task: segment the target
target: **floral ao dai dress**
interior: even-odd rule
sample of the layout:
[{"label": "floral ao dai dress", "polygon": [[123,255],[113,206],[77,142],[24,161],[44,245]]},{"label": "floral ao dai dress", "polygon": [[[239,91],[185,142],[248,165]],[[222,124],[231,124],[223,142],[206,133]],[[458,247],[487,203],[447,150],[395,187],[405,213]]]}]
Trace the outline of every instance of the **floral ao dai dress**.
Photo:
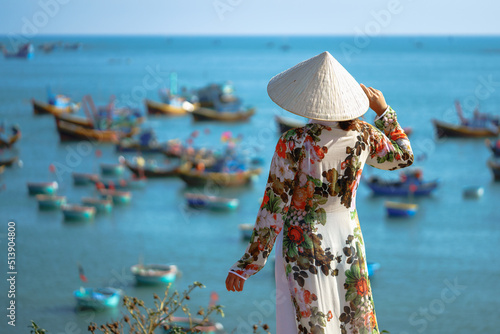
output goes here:
[{"label": "floral ao dai dress", "polygon": [[375,123],[376,127],[357,119],[344,131],[337,123],[319,122],[314,121],[301,128],[289,130],[280,137],[272,161],[267,185],[251,239],[244,255],[230,270],[245,279],[262,269],[276,241],[277,334],[312,333],[351,333],[355,334],[379,333],[368,275],[364,244],[355,205],[356,192],[365,163],[380,169],[392,170],[409,166],[413,161],[413,154],[407,137],[397,121],[396,113],[390,107]]}]

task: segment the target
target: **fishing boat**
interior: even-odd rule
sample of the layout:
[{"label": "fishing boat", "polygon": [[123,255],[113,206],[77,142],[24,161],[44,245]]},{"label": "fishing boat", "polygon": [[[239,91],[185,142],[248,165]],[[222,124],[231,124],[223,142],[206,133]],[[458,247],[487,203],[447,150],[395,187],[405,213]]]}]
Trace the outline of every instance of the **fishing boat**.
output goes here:
[{"label": "fishing boat", "polygon": [[122,175],[125,170],[125,166],[123,164],[117,163],[119,164],[101,163],[100,166],[101,173],[102,175],[111,176],[118,176]]},{"label": "fishing boat", "polygon": [[412,195],[417,196],[429,196],[438,186],[438,180],[427,182],[422,181],[422,172],[418,169],[413,170],[409,170],[401,174],[401,180],[395,181],[389,180],[383,180],[375,176],[369,178],[366,183],[371,190],[373,191],[374,195],[399,196],[408,196]]},{"label": "fishing boat", "polygon": [[249,241],[250,240],[253,233],[254,227],[254,225],[252,224],[247,223],[245,224],[239,224],[239,228],[241,232],[242,240],[247,241]]},{"label": "fishing boat", "polygon": [[57,130],[60,136],[60,141],[78,141],[83,140],[103,142],[118,143],[121,136],[126,136],[129,134],[122,133],[117,131],[109,130],[98,130],[85,128],[77,125],[59,120],[56,119]]},{"label": "fishing boat", "polygon": [[481,198],[484,194],[484,188],[480,186],[468,186],[470,187],[465,187],[463,190],[463,194],[464,198],[476,199]]},{"label": "fishing boat", "polygon": [[177,116],[181,116],[185,115],[189,112],[193,111],[197,106],[185,101],[179,104],[170,104],[158,102],[146,99],[145,102],[146,108],[149,115]]},{"label": "fishing boat", "polygon": [[248,121],[250,117],[255,114],[255,108],[250,108],[246,110],[236,111],[218,111],[214,109],[204,108],[200,108],[195,110],[190,113],[195,121],[212,121],[233,122],[237,122]]},{"label": "fishing boat", "polygon": [[74,183],[74,185],[78,185],[78,186],[82,185],[86,185],[93,184],[99,180],[99,176],[97,174],[85,173],[80,173],[74,172],[73,171],[72,176]]},{"label": "fishing boat", "polygon": [[9,148],[11,148],[21,137],[21,132],[18,126],[14,125],[11,129],[12,135],[9,137],[5,139],[0,137],[0,149]]},{"label": "fishing boat", "polygon": [[12,157],[4,160],[0,160],[0,166],[11,167],[18,159],[17,155]]},{"label": "fishing boat", "polygon": [[498,127],[475,127],[460,125],[456,125],[440,121],[433,119],[433,123],[436,129],[437,136],[440,138],[445,137],[470,137],[474,138],[487,137],[494,137],[498,136],[499,132]]},{"label": "fishing boat", "polygon": [[279,133],[283,133],[292,129],[302,127],[306,125],[306,122],[300,121],[292,118],[276,115],[274,116],[275,120],[278,126],[279,132]]},{"label": "fishing boat", "polygon": [[58,183],[55,181],[51,182],[28,182],[27,187],[28,185],[28,190],[30,195],[36,195],[40,194],[53,195],[55,194],[58,188]]},{"label": "fishing boat", "polygon": [[186,193],[185,197],[189,206],[198,209],[225,210],[235,210],[239,204],[239,200],[235,198],[226,198],[215,196],[210,196],[201,194],[191,193]]},{"label": "fishing boat", "polygon": [[99,192],[102,198],[106,198],[110,197],[112,200],[114,204],[126,204],[130,203],[132,197],[132,193],[128,191],[120,191],[108,189],[99,189]]},{"label": "fishing boat", "polygon": [[238,172],[201,172],[191,169],[188,170],[184,169],[180,169],[179,176],[189,187],[202,187],[208,184],[211,185],[215,185],[223,187],[234,187],[243,186],[249,184],[253,178],[261,173],[261,168],[254,169]]},{"label": "fishing boat", "polygon": [[417,213],[418,205],[416,204],[406,203],[387,201],[386,200],[385,205],[388,216],[393,217],[408,217],[413,216]]},{"label": "fishing boat", "polygon": [[166,149],[165,145],[156,142],[156,141],[149,143],[142,143],[139,141],[134,140],[130,138],[125,138],[120,141],[115,147],[116,152],[125,153],[131,153],[135,152],[146,153],[164,153],[165,149]]},{"label": "fishing boat", "polygon": [[80,289],[74,291],[74,295],[77,301],[77,307],[84,309],[91,309],[98,310],[105,309],[114,308],[118,306],[122,296],[123,290],[117,289],[111,287],[101,288],[85,288],[81,287]]},{"label": "fishing boat", "polygon": [[93,207],[96,209],[96,213],[108,213],[112,211],[113,205],[113,200],[110,198],[99,198],[87,197],[83,197],[81,201],[84,206]]},{"label": "fishing boat", "polygon": [[371,277],[378,271],[381,267],[380,263],[376,262],[367,262],[368,276]]},{"label": "fishing boat", "polygon": [[2,50],[5,58],[12,58],[29,59],[33,58],[34,54],[34,48],[32,44],[31,43],[27,43],[20,46],[17,51],[13,52],[8,52],[4,46],[2,46]]},{"label": "fishing boat", "polygon": [[491,170],[493,174],[495,182],[496,181],[500,181],[500,162],[492,160],[488,160],[488,165]]},{"label": "fishing boat", "polygon": [[[166,333],[177,333],[179,328],[184,333],[200,333],[214,334],[218,332],[223,330],[223,325],[209,320],[205,320],[197,318],[179,317],[171,317],[162,323],[164,329]],[[174,330],[175,327],[178,330]]]},{"label": "fishing boat", "polygon": [[136,176],[142,178],[144,177],[149,178],[157,178],[170,177],[179,175],[180,168],[179,165],[167,166],[159,166],[155,164],[147,163],[143,167],[139,167],[137,163],[132,163],[128,161],[123,162],[127,168]]},{"label": "fishing boat", "polygon": [[172,283],[175,281],[178,271],[177,267],[175,265],[155,264],[150,264],[146,265],[140,264],[136,264],[130,268],[130,269],[136,280],[138,284],[165,284]]},{"label": "fishing boat", "polygon": [[94,219],[96,211],[95,207],[89,206],[83,206],[72,204],[66,204],[61,207],[65,220],[70,221],[86,221]]},{"label": "fishing boat", "polygon": [[65,205],[67,201],[65,196],[47,195],[41,194],[37,194],[36,197],[38,204],[40,210],[47,210],[58,209]]}]

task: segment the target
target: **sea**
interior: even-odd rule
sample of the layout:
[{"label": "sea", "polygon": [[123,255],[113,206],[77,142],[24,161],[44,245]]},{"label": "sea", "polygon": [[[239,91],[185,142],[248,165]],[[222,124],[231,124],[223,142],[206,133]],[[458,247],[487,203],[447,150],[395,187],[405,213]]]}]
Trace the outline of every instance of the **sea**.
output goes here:
[{"label": "sea", "polygon": [[[466,117],[471,117],[474,109],[500,116],[500,36],[338,36],[304,37],[58,36],[38,36],[30,40],[37,50],[31,60],[0,58],[0,119],[7,129],[17,123],[23,134],[13,150],[1,150],[0,159],[17,156],[20,161],[0,175],[0,265],[1,334],[28,333],[31,320],[51,334],[84,334],[91,322],[99,325],[119,319],[127,311],[123,308],[101,312],[77,310],[73,292],[81,287],[115,287],[153,307],[153,294],[164,296],[165,286],[137,286],[129,268],[138,262],[175,264],[181,271],[170,291],[184,291],[194,282],[201,282],[206,288],[193,290],[188,305],[193,315],[208,304],[214,291],[226,316],[212,315],[213,320],[221,323],[227,333],[252,333],[254,324],[267,324],[271,333],[275,332],[275,290],[273,261],[246,282],[243,293],[228,292],[225,288],[226,271],[242,256],[247,244],[241,237],[239,223],[254,223],[266,182],[269,165],[279,134],[274,118],[275,114],[300,119],[275,106],[266,93],[269,78],[297,63],[327,50],[360,82],[380,90],[397,113],[401,126],[413,128],[410,138],[416,159],[414,166],[422,169],[424,180],[439,180],[439,188],[429,197],[395,199],[420,205],[416,216],[400,220],[388,217],[383,203],[389,198],[373,196],[364,180],[357,191],[357,207],[365,241],[368,261],[379,262],[380,269],[371,280],[379,328],[394,334],[426,333],[435,334],[500,333],[500,288],[500,182],[495,182],[486,162],[492,157],[483,139],[438,139],[431,119],[459,123],[454,103],[459,99]],[[229,124],[193,121],[191,117],[148,117],[141,127],[154,129],[159,141],[192,139],[194,146],[224,149],[223,136],[233,138],[238,150],[262,160],[262,174],[246,187],[235,189],[200,189],[204,193],[240,199],[240,207],[232,212],[204,211],[187,207],[183,194],[189,190],[179,178],[149,179],[145,188],[134,190],[131,204],[114,208],[112,214],[98,215],[92,223],[65,223],[61,211],[39,211],[35,197],[28,195],[27,182],[59,181],[58,194],[65,195],[70,203],[79,203],[82,197],[96,195],[94,187],[75,187],[70,172],[99,172],[100,163],[118,163],[120,155],[111,144],[60,142],[52,115],[34,115],[31,100],[47,101],[47,91],[70,96],[76,102],[89,93],[97,106],[105,106],[114,95],[118,104],[145,110],[143,100],[159,100],[158,89],[169,87],[173,72],[177,75],[178,86],[189,90],[230,81],[246,106],[256,107],[256,113],[249,122]],[[8,274],[8,235],[11,225],[15,230],[15,274]],[[37,47],[51,42],[83,43],[79,51],[57,47],[47,54]],[[381,171],[367,166],[363,177],[375,175],[385,179],[399,179],[399,171]],[[484,187],[484,195],[477,199],[464,198],[463,189],[470,186]],[[9,36],[2,36],[0,42],[11,48]],[[374,111],[368,111],[364,119],[373,122]],[[163,164],[164,156],[148,156]],[[79,265],[88,281],[80,281]],[[7,310],[14,300],[15,310]]]}]

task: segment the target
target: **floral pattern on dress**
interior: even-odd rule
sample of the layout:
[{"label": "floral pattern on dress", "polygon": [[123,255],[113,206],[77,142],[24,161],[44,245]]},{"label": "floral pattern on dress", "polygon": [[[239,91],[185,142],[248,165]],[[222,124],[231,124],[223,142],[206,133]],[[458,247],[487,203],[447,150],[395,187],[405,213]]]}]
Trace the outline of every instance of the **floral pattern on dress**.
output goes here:
[{"label": "floral pattern on dress", "polygon": [[[363,241],[356,211],[353,205],[365,163],[384,169],[402,168],[412,164],[413,156],[409,142],[398,122],[394,111],[390,108],[384,116],[375,122],[376,127],[359,120],[352,121],[347,129],[315,123],[288,131],[281,136],[276,146],[262,203],[249,244],[242,258],[230,269],[246,279],[261,270],[271,252],[277,236],[283,231],[283,248],[284,268],[292,303],[296,311],[296,327],[298,333],[324,333],[333,326],[343,333],[378,333],[372,295],[367,273]],[[348,226],[349,233],[345,235],[345,247],[331,244],[331,234],[339,233],[336,224]],[[334,296],[341,302],[341,309],[335,309],[333,301],[326,309],[321,309],[319,300]],[[341,291],[323,291],[319,284],[325,280],[334,280]],[[348,139],[344,155],[339,156],[338,147],[332,146],[338,138]],[[346,213],[349,218],[344,222],[329,221],[328,217],[333,217],[331,212]],[[339,161],[332,165],[331,161]]]}]

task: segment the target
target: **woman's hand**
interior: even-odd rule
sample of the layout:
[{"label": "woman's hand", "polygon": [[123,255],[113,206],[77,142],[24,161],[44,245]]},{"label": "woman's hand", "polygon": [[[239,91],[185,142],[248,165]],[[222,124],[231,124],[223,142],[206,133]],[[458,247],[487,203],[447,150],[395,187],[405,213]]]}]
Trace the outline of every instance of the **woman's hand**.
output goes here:
[{"label": "woman's hand", "polygon": [[230,272],[229,273],[226,279],[226,287],[228,291],[242,291],[245,281],[244,279]]},{"label": "woman's hand", "polygon": [[378,90],[371,87],[366,87],[365,85],[361,84],[360,85],[361,87],[367,96],[369,100],[369,105],[371,109],[375,111],[378,116],[382,115],[387,108],[388,106],[383,95],[381,91]]}]

